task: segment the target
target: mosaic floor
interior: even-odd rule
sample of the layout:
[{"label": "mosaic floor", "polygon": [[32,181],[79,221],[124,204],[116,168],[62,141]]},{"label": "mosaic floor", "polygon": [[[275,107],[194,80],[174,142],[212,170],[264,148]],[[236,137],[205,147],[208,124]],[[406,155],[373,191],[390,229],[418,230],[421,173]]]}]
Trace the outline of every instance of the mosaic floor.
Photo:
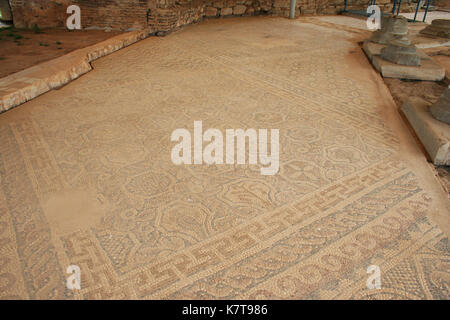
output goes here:
[{"label": "mosaic floor", "polygon": [[[163,37],[152,37],[95,62],[93,71],[66,86],[0,115],[0,298],[49,299],[170,299],[179,298],[240,299],[448,299],[450,282],[449,201],[399,114],[380,76],[373,70],[357,44],[366,34],[364,30],[311,18],[296,20],[263,17],[209,20]],[[177,127],[192,130],[194,120],[202,120],[204,128],[269,128],[280,129],[280,173],[264,177],[254,165],[177,166],[172,163],[170,135]],[[66,287],[68,265],[78,265],[81,270],[81,290],[71,290]],[[381,289],[367,289],[368,266],[377,265],[381,271]]]}]

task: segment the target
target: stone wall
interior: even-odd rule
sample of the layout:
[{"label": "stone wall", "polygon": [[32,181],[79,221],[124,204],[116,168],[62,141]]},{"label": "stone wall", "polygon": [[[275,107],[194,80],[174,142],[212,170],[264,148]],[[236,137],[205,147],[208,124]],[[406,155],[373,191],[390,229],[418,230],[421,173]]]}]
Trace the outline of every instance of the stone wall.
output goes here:
[{"label": "stone wall", "polygon": [[148,0],[10,0],[14,21],[14,25],[19,28],[30,28],[36,24],[41,28],[52,27],[64,27],[68,16],[66,12],[67,7],[72,4],[78,5],[81,9],[82,28],[106,28],[126,30],[133,29],[141,29],[147,26],[147,20]]},{"label": "stone wall", "polygon": [[[259,15],[263,14],[288,17],[290,8],[290,0],[10,0],[15,26],[19,28],[32,28],[36,23],[40,28],[53,27],[64,27],[67,18],[66,9],[70,4],[75,4],[81,7],[82,28],[94,28],[128,30],[142,29],[148,27],[153,33],[164,34],[185,25],[197,22],[205,18]],[[296,15],[305,14],[336,14],[344,9],[344,0],[296,0]],[[367,0],[350,0],[348,9],[364,9],[368,6]],[[376,5],[380,5],[383,11],[389,11],[392,6],[389,0],[378,0]]]},{"label": "stone wall", "polygon": [[11,7],[14,21],[14,25],[18,28],[30,28],[36,24],[40,27],[62,27],[65,20],[67,18],[66,9],[71,1],[67,0],[58,0],[54,1],[50,0],[10,0]]},{"label": "stone wall", "polygon": [[223,17],[235,15],[236,16],[250,15],[267,14],[273,9],[273,0],[262,0],[258,1],[246,0],[208,0],[204,1],[206,10],[204,15],[207,17],[217,17],[221,16]]},{"label": "stone wall", "polygon": [[[322,2],[321,6],[318,6],[317,13],[320,14],[335,14],[341,12],[344,8],[344,1],[338,0],[327,0]],[[348,0],[347,10],[366,10],[370,2],[366,0]],[[392,4],[391,0],[377,0],[376,3],[380,8],[382,12],[390,12],[392,9]],[[407,1],[402,1],[403,4]]]},{"label": "stone wall", "polygon": [[12,21],[12,15],[8,0],[0,0],[0,12],[1,12],[0,16],[0,20],[5,21]]},{"label": "stone wall", "polygon": [[[165,33],[191,23],[197,22],[206,17],[207,18],[238,16],[246,16],[264,14],[271,14],[273,10],[273,0],[186,0],[182,1],[162,0],[158,0],[152,7],[150,5],[148,25],[159,33]],[[288,4],[288,0],[280,0]]]},{"label": "stone wall", "polygon": [[[272,10],[274,0],[151,0],[10,0],[14,19],[15,26],[19,28],[32,28],[36,23],[40,28],[53,27],[64,27],[67,18],[66,9],[70,4],[76,4],[81,8],[82,22],[83,28],[107,28],[124,30],[139,29],[149,26],[158,31],[166,31],[175,29],[181,26],[199,21],[206,16],[211,17],[238,16],[242,15],[267,14]],[[275,0],[280,3],[285,2],[285,8],[289,7],[289,0]]]},{"label": "stone wall", "polygon": [[148,17],[147,22],[150,29],[159,34],[164,34],[185,25],[200,21],[204,15],[204,1],[198,0],[186,1],[164,0],[157,0],[155,1],[149,1],[148,6]]},{"label": "stone wall", "polygon": [[106,28],[126,30],[136,30],[145,28],[147,25],[148,0],[72,0],[72,4],[76,4],[81,8],[82,18],[82,24],[86,27],[91,27]]}]

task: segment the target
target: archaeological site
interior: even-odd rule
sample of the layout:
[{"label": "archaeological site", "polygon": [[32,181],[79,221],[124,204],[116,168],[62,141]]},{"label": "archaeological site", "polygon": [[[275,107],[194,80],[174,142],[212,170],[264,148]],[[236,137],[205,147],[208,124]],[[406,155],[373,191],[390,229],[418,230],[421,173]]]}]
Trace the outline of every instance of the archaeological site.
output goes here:
[{"label": "archaeological site", "polygon": [[[287,319],[308,300],[348,300],[433,300],[450,301],[450,0],[0,0],[0,300],[145,300],[168,319]],[[319,314],[332,309],[314,306]]]}]

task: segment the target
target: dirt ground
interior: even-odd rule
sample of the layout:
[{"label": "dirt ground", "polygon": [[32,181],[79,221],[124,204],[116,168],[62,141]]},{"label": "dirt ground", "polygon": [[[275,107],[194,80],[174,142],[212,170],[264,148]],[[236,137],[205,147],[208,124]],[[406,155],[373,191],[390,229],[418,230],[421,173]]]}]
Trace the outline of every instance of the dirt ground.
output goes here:
[{"label": "dirt ground", "polygon": [[[419,97],[431,103],[435,102],[443,92],[448,85],[450,85],[450,81],[448,77],[450,69],[450,59],[449,54],[450,50],[445,50],[431,49],[425,51],[439,63],[445,67],[447,71],[447,76],[444,80],[439,82],[427,81],[416,81],[387,78],[383,78],[390,91],[399,109],[408,97]],[[435,166],[436,174],[444,188],[450,195],[450,167],[446,166]]]},{"label": "dirt ground", "polygon": [[445,89],[446,85],[445,81],[440,82],[426,81],[415,81],[399,79],[387,78],[383,78],[386,84],[390,90],[393,97],[398,107],[400,108],[405,100],[409,97],[413,96],[418,97],[430,102],[435,102]]},{"label": "dirt ground", "polygon": [[40,63],[50,60],[68,53],[74,50],[89,46],[107,39],[120,33],[117,31],[106,32],[101,30],[90,30],[70,31],[62,29],[28,30],[9,28],[0,28],[0,78],[22,70]]}]

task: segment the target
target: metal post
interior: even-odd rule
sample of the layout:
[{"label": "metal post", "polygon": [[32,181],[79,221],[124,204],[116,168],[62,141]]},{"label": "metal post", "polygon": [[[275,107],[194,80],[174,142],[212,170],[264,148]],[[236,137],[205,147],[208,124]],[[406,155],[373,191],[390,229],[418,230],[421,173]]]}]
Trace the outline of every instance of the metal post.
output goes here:
[{"label": "metal post", "polygon": [[399,2],[397,10],[397,15],[396,13],[397,17],[399,15],[401,6],[402,0],[399,0]]},{"label": "metal post", "polygon": [[[376,0],[370,0],[369,6],[372,6],[376,5]],[[370,17],[371,13],[367,13],[367,16]]]},{"label": "metal post", "polygon": [[422,0],[417,0],[417,4],[414,17],[413,21],[415,22],[416,20],[416,16],[417,18],[418,11],[421,1]]},{"label": "metal post", "polygon": [[345,13],[347,10],[347,0],[345,0],[344,11]]},{"label": "metal post", "polygon": [[423,22],[425,22],[426,17],[429,7],[430,1],[432,0],[428,0],[426,8],[423,19]]},{"label": "metal post", "polygon": [[294,19],[295,17],[295,12],[296,0],[291,0],[290,3],[290,19]]}]

